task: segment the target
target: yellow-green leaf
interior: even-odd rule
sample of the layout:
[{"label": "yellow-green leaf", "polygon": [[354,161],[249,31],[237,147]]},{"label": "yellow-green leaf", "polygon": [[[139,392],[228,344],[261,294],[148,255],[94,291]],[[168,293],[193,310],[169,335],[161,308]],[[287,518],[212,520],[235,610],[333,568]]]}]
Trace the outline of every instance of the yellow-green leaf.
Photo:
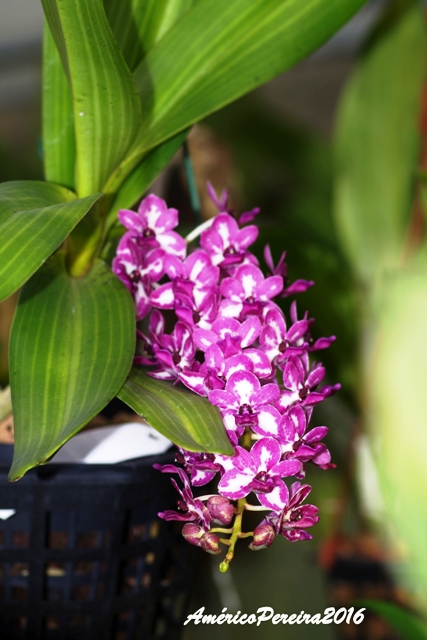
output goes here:
[{"label": "yellow-green leaf", "polygon": [[342,243],[359,282],[369,289],[386,272],[398,267],[401,261],[407,226],[412,207],[414,182],[419,150],[419,122],[422,89],[425,81],[427,65],[427,33],[423,8],[415,1],[408,9],[399,12],[379,29],[369,43],[345,92],[339,111],[336,150],[335,214]]},{"label": "yellow-green leaf", "polygon": [[113,0],[104,0],[105,11],[118,44],[129,67],[132,71],[148,52],[174,24],[197,0],[132,0],[128,2]]},{"label": "yellow-green leaf", "polygon": [[142,125],[132,149],[121,166],[107,183],[113,192],[147,151],[192,125],[196,122],[286,70],[320,46],[367,1],[365,0],[226,0],[199,0],[159,41],[136,68],[134,75],[144,108]]},{"label": "yellow-green leaf", "polygon": [[68,82],[54,41],[48,25],[45,20],[44,30],[43,49],[42,91],[43,157],[45,176],[46,180],[74,189],[75,181],[75,158],[76,154],[72,99]]},{"label": "yellow-green leaf", "polygon": [[141,121],[141,107],[134,81],[115,40],[105,14],[102,0],[42,0],[45,13],[69,80],[72,95],[77,154],[76,175],[76,190],[81,197],[101,190],[107,178],[125,155],[134,139]]},{"label": "yellow-green leaf", "polygon": [[133,367],[123,387],[117,396],[148,421],[150,425],[176,444],[190,451],[200,451],[222,453],[228,455],[232,455],[234,451],[226,434],[220,414],[217,408],[210,404],[208,400],[192,392],[183,386],[176,387],[171,383],[154,379],[148,376],[142,367]]},{"label": "yellow-green leaf", "polygon": [[120,209],[128,209],[134,205],[141,197],[157,176],[176,153],[183,143],[187,135],[188,131],[186,130],[157,147],[146,155],[123,183],[116,194],[110,207],[106,222],[107,229],[117,221],[117,214]]},{"label": "yellow-green leaf", "polygon": [[58,185],[46,182],[26,181],[3,182],[0,187],[0,300],[5,299],[20,287],[62,243],[71,231],[86,214],[100,197],[100,193],[77,200],[74,193]]},{"label": "yellow-green leaf", "polygon": [[109,402],[121,388],[131,366],[135,347],[135,321],[133,301],[126,288],[103,262],[97,261],[89,274],[77,279],[70,277],[65,268],[64,254],[60,251],[44,265],[22,289],[11,333],[10,356],[10,382],[15,425],[15,444],[13,464],[10,473],[10,480],[17,480],[29,469],[47,460]]}]

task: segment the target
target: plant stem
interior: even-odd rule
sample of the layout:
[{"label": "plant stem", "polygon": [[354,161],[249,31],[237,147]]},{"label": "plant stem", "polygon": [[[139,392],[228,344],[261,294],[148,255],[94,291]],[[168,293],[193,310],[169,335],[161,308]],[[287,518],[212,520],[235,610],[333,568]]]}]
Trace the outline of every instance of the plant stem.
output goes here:
[{"label": "plant stem", "polygon": [[265,507],[260,505],[254,505],[247,503],[246,502],[245,508],[246,510],[251,511],[270,511],[271,509]]},{"label": "plant stem", "polygon": [[200,235],[203,231],[211,226],[214,220],[214,218],[210,218],[198,226],[185,237],[185,240],[187,244],[191,243],[194,240]]},{"label": "plant stem", "polygon": [[250,450],[251,446],[251,442],[252,432],[247,428],[246,428],[244,433],[243,433],[241,441],[242,447],[248,450]]},{"label": "plant stem", "polygon": [[241,529],[242,523],[242,518],[246,503],[246,498],[242,498],[238,500],[237,513],[234,522],[231,536],[228,542],[229,546],[229,550],[223,561],[219,565],[220,572],[225,573],[228,571],[230,563],[234,556],[234,551],[235,545],[238,539],[242,537],[247,537],[247,534],[243,533]]},{"label": "plant stem", "polygon": [[206,495],[198,496],[197,499],[203,501],[207,500],[212,497],[216,497],[217,494],[204,494]]}]

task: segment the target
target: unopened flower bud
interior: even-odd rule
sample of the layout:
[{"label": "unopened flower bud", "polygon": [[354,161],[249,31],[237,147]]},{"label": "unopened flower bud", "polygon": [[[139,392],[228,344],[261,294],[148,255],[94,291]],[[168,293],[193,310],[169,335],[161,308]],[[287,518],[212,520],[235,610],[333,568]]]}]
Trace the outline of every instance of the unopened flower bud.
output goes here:
[{"label": "unopened flower bud", "polygon": [[204,533],[203,528],[193,523],[187,522],[182,529],[182,534],[186,541],[196,546],[200,546],[200,540]]},{"label": "unopened flower bud", "polygon": [[234,506],[230,503],[229,499],[223,496],[219,495],[215,495],[210,497],[207,501],[206,505],[212,517],[214,522],[219,524],[226,525],[230,524],[233,518],[234,514]]},{"label": "unopened flower bud", "polygon": [[211,532],[207,532],[201,537],[200,544],[201,548],[205,551],[211,554],[217,554],[221,552],[220,544],[218,536]]},{"label": "unopened flower bud", "polygon": [[255,528],[253,535],[253,540],[249,546],[250,550],[260,550],[265,548],[269,546],[273,543],[275,537],[275,533],[274,529],[271,525],[267,524],[262,524]]}]

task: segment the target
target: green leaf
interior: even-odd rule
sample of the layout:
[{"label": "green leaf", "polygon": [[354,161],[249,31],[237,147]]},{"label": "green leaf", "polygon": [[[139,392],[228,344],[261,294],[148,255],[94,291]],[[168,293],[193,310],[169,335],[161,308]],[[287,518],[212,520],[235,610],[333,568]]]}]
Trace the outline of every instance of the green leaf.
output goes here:
[{"label": "green leaf", "polygon": [[141,197],[154,180],[176,153],[183,143],[188,133],[188,129],[162,144],[152,151],[148,153],[122,184],[114,198],[107,217],[106,223],[107,229],[117,221],[117,212],[121,209],[128,209],[134,205]]},{"label": "green leaf", "polygon": [[[389,276],[384,284],[381,298],[377,300],[374,319],[369,322],[364,338],[364,345],[369,347],[369,358],[364,357],[365,365],[365,378],[363,394],[367,401],[366,417],[385,505],[385,525],[390,523],[390,534],[398,537],[407,550],[410,572],[405,572],[417,591],[427,594],[427,562],[425,533],[427,529],[427,467],[426,463],[427,437],[426,423],[427,407],[427,395],[425,391],[427,375],[427,342],[425,338],[425,328],[427,313],[427,251],[424,251],[423,260],[393,276]],[[427,608],[424,604],[424,612],[427,617]]]},{"label": "green leaf", "polygon": [[43,102],[42,116],[43,130],[43,156],[45,176],[47,180],[69,188],[74,189],[75,171],[75,139],[72,100],[67,78],[62,66],[61,60],[46,20],[44,27],[43,52],[42,92]]},{"label": "green leaf", "polygon": [[177,387],[168,382],[156,380],[148,376],[142,368],[133,366],[128,378],[117,396],[148,421],[150,425],[176,444],[190,451],[201,451],[221,453],[228,455],[232,455],[234,451],[227,437],[219,411],[204,398],[183,387]]},{"label": "green leaf", "polygon": [[123,180],[145,152],[206,116],[281,73],[316,49],[364,4],[364,0],[269,0],[200,0],[169,31],[147,55],[137,68],[134,75],[144,107],[143,124],[130,153],[109,183],[112,188]]},{"label": "green leaf", "polygon": [[134,139],[141,120],[141,107],[134,81],[113,36],[104,11],[102,0],[42,0],[46,16],[69,79],[72,95],[77,152],[76,183],[78,195],[84,196],[101,190],[108,176],[123,158]]},{"label": "green leaf", "polygon": [[345,92],[339,112],[336,145],[336,169],[335,214],[343,245],[359,281],[368,287],[387,270],[397,267],[401,259],[406,230],[412,206],[414,181],[419,149],[419,134],[418,130],[421,102],[421,95],[426,73],[427,51],[427,39],[424,14],[421,6],[414,2],[407,10],[388,21],[376,32],[362,58]]},{"label": "green leaf", "polygon": [[58,253],[25,285],[21,293],[11,333],[10,358],[10,382],[14,415],[15,440],[14,461],[9,476],[11,480],[19,479],[27,470],[47,460],[109,402],[122,386],[132,364],[135,345],[135,321],[133,301],[125,287],[103,262],[97,261],[89,274],[79,279],[71,278],[66,272],[63,253]]},{"label": "green leaf", "polygon": [[0,300],[5,299],[20,287],[62,243],[77,224],[86,214],[100,197],[98,194],[77,200],[75,194],[64,188],[50,183],[31,181],[4,182],[0,187],[0,236],[2,240],[0,247]]},{"label": "green leaf", "polygon": [[427,640],[427,624],[413,614],[405,610],[390,602],[367,599],[357,600],[357,605],[361,605],[370,609],[386,620],[395,631],[401,636],[403,640]]},{"label": "green leaf", "polygon": [[170,28],[197,0],[130,0],[130,2],[117,2],[117,0],[104,0],[104,6],[106,14],[120,49],[129,67],[133,71],[146,54],[161,38]]}]

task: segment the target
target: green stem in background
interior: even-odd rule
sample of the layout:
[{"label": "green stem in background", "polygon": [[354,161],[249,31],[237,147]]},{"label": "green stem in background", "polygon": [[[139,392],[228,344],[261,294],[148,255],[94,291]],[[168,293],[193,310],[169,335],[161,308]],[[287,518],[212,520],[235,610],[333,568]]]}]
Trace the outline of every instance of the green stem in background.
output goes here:
[{"label": "green stem in background", "polygon": [[193,166],[189,152],[187,141],[184,141],[183,145],[184,165],[187,181],[192,209],[194,214],[194,222],[197,226],[202,222],[201,213],[201,206],[197,188]]},{"label": "green stem in background", "polygon": [[0,391],[0,421],[7,417],[8,415],[12,413],[11,394],[9,385]]}]

